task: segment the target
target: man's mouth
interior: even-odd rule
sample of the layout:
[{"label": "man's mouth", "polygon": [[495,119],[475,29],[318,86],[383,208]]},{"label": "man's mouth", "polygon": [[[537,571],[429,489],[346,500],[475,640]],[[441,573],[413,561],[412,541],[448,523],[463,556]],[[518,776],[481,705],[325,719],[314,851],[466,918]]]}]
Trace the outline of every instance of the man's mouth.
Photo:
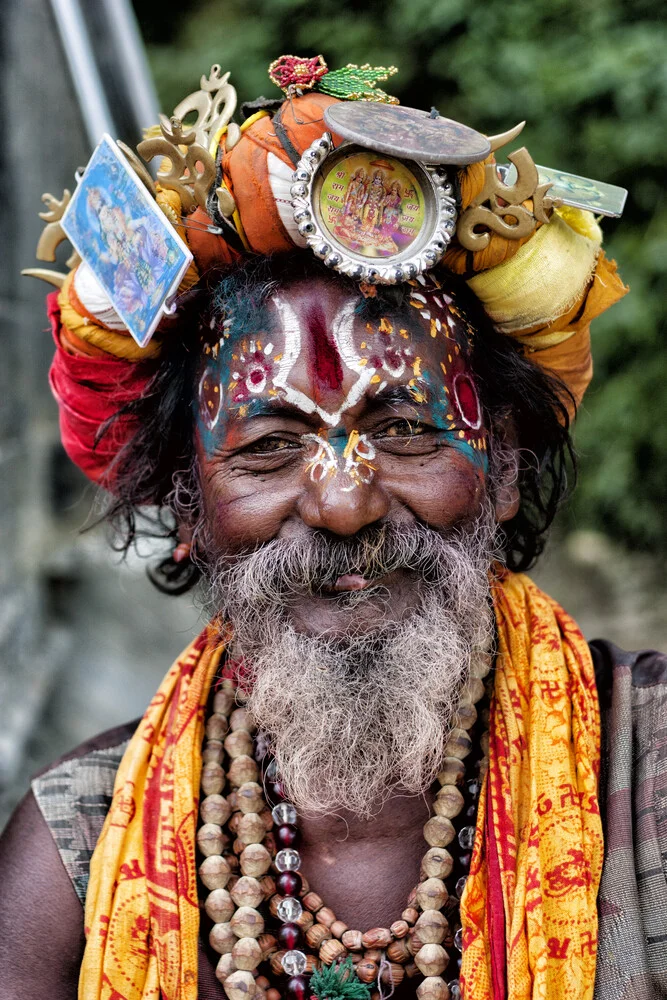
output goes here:
[{"label": "man's mouth", "polygon": [[363,590],[370,586],[374,581],[360,574],[345,574],[338,577],[332,588],[333,592],[340,593]]}]

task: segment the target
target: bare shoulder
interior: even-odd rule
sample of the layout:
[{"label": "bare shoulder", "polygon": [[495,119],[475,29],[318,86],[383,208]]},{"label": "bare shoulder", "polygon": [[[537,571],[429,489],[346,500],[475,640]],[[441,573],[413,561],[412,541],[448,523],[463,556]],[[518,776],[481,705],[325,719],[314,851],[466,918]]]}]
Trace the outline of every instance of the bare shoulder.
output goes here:
[{"label": "bare shoulder", "polygon": [[2,888],[2,900],[0,904],[0,967],[3,971],[0,983],[0,1000],[31,1000],[48,996],[55,1000],[72,1000],[76,997],[78,973],[84,946],[83,908],[59,856],[58,850],[33,793],[29,792],[21,802],[0,839],[0,884]]},{"label": "bare shoulder", "polygon": [[78,974],[85,942],[83,905],[87,888],[90,860],[112,798],[115,773],[127,743],[137,722],[110,731],[86,742],[44,770],[33,780],[31,789],[18,806],[0,839],[0,969],[0,1000],[31,1000],[47,996],[52,1000],[73,1000],[77,995]]}]

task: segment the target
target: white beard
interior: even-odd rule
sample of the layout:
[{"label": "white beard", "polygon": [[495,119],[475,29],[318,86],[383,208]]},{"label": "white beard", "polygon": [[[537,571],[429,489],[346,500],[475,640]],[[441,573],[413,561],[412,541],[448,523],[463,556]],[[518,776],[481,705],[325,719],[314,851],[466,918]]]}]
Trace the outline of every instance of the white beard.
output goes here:
[{"label": "white beard", "polygon": [[[290,798],[302,812],[331,813],[344,808],[369,819],[392,793],[420,794],[428,788],[440,768],[454,712],[473,657],[489,649],[494,631],[487,573],[493,558],[495,525],[488,510],[473,528],[447,538],[421,525],[391,529],[385,542],[373,547],[373,567],[422,569],[420,605],[404,621],[384,623],[379,631],[337,639],[298,633],[284,610],[285,599],[301,577],[304,590],[318,577],[330,578],[359,563],[359,544],[352,541],[355,556],[346,564],[340,563],[341,542],[332,543],[331,574],[321,573],[328,562],[322,553],[309,565],[309,540],[270,543],[230,564],[220,560],[210,584],[212,600],[227,613],[235,629],[235,647],[251,670],[252,688],[247,706],[261,731],[268,735],[280,774]],[[351,606],[373,598],[372,592],[360,591],[350,599]]]}]

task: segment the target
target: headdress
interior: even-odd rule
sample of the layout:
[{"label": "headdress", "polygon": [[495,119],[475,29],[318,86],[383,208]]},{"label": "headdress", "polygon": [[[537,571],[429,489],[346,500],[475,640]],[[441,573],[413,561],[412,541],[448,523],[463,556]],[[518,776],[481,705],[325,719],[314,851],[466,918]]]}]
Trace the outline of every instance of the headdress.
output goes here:
[{"label": "headdress", "polygon": [[[104,421],[146,383],[145,367],[135,363],[158,358],[164,336],[178,336],[166,317],[175,294],[191,288],[213,268],[242,261],[247,254],[281,254],[299,247],[310,250],[330,267],[366,284],[413,282],[430,269],[461,275],[500,332],[514,339],[533,360],[560,378],[570,393],[567,405],[572,418],[592,375],[589,323],[627,291],[601,248],[602,234],[594,213],[620,215],[625,191],[536,166],[525,147],[509,154],[510,166],[497,165],[493,153],[518,135],[524,124],[493,138],[437,114],[403,107],[377,87],[395,68],[361,66],[330,72],[323,60],[283,56],[270,66],[271,77],[285,92],[285,101],[261,100],[242,107],[243,123],[234,122],[237,94],[218,66],[138,145],[137,153],[105,136],[72,198],[67,190],[59,200],[45,194],[47,225],[38,246],[38,258],[54,261],[56,245],[68,235],[77,248],[68,276],[40,269],[26,271],[60,286],[50,305],[57,350],[50,381],[60,404],[63,441],[71,457],[93,479],[110,485],[109,462],[133,430],[131,420],[117,422],[110,440],[97,442]],[[154,157],[161,160],[156,182],[145,166]],[[109,199],[99,179],[114,178]]]}]

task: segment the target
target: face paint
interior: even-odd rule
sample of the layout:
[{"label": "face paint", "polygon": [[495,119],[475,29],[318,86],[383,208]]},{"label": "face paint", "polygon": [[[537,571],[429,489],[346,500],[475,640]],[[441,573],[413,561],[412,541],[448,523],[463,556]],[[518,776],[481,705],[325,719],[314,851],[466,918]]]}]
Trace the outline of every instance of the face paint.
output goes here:
[{"label": "face paint", "polygon": [[[300,436],[303,442],[312,442],[317,448],[315,455],[306,458],[306,467],[313,482],[320,482],[329,477],[335,477],[339,470],[351,480],[351,484],[341,488],[343,492],[349,492],[360,486],[370,484],[376,467],[371,464],[376,455],[376,450],[367,437],[353,430],[347,438],[341,454],[337,454],[335,444],[322,435],[308,434]],[[332,438],[337,443],[341,442],[341,434]]]},{"label": "face paint", "polygon": [[[305,436],[317,449],[306,461],[312,479],[317,482],[341,468],[351,479],[353,488],[371,480],[376,448],[365,435],[359,438],[344,457],[340,448],[341,417],[365,396],[372,398],[403,385],[419,413],[419,419],[438,430],[443,444],[454,448],[484,471],[487,466],[486,437],[478,395],[467,361],[474,331],[459,311],[454,298],[445,292],[432,276],[412,283],[410,302],[413,318],[404,314],[384,316],[363,326],[356,301],[347,298],[330,319],[319,301],[300,311],[285,294],[275,293],[270,300],[274,310],[258,309],[257,315],[265,330],[233,342],[234,325],[226,317],[219,343],[205,348],[211,358],[199,381],[199,426],[203,444],[208,455],[234,432],[234,419],[275,414],[274,400],[290,404],[306,416],[317,415],[329,429],[325,440],[323,432]],[[413,344],[416,324],[426,333],[427,339],[418,355]],[[304,379],[304,362],[310,377]]]}]

